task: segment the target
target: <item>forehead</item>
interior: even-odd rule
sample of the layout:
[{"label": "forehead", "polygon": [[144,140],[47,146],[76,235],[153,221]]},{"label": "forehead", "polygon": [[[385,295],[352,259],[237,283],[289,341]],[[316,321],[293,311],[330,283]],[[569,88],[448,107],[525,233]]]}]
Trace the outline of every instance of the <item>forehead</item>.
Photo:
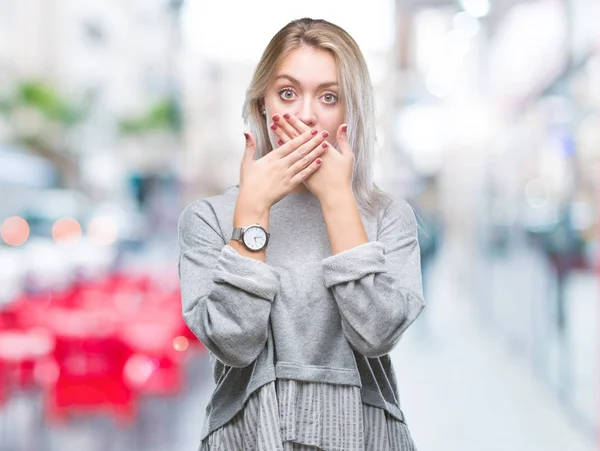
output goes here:
[{"label": "forehead", "polygon": [[276,76],[284,74],[292,76],[302,82],[309,82],[314,81],[318,83],[325,81],[337,81],[337,65],[335,60],[331,53],[325,50],[304,46],[290,52],[283,60],[279,66]]}]

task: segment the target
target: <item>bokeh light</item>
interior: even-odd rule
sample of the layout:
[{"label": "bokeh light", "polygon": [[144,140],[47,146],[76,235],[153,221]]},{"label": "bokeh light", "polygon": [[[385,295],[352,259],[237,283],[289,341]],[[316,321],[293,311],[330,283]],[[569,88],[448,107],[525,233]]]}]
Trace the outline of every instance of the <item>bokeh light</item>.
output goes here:
[{"label": "bokeh light", "polygon": [[113,244],[116,242],[118,234],[117,225],[113,218],[105,216],[101,216],[92,219],[89,224],[87,230],[87,234],[91,241],[95,244],[103,246],[108,246]]},{"label": "bokeh light", "polygon": [[461,5],[465,10],[467,12],[474,17],[479,18],[486,16],[490,11],[490,0],[460,0]]},{"label": "bokeh light", "polygon": [[174,349],[181,352],[185,351],[188,347],[189,346],[189,342],[187,338],[183,336],[177,336],[173,341],[173,345]]},{"label": "bokeh light", "polygon": [[133,387],[137,387],[141,386],[148,381],[149,378],[155,373],[159,366],[157,361],[142,354],[135,354],[129,358],[124,367],[124,376],[126,381]]},{"label": "bokeh light", "polygon": [[81,238],[82,230],[80,225],[78,221],[72,218],[61,218],[55,222],[52,228],[52,236],[55,241],[60,244],[69,244],[77,242]]},{"label": "bokeh light", "polygon": [[0,235],[5,243],[11,246],[19,246],[24,244],[28,239],[30,231],[27,221],[21,217],[13,216],[5,219],[0,227]]}]

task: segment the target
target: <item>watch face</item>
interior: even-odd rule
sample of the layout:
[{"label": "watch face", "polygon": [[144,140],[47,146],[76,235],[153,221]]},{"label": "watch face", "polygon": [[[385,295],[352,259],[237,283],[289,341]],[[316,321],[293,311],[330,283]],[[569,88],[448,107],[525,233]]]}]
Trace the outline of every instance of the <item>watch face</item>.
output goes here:
[{"label": "watch face", "polygon": [[250,226],[244,231],[243,238],[244,243],[246,247],[252,250],[260,250],[265,246],[267,237],[265,232],[263,228],[256,226]]}]

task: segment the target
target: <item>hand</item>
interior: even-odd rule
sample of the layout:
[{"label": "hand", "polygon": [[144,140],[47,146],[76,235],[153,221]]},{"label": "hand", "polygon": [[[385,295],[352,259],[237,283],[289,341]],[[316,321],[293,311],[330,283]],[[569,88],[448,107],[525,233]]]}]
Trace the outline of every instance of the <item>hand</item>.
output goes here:
[{"label": "hand", "polygon": [[[339,149],[335,152],[326,152],[322,158],[323,166],[320,170],[303,181],[305,185],[321,202],[328,196],[345,191],[352,191],[352,181],[355,157],[349,145],[346,124],[341,124],[336,133],[337,145]],[[294,115],[286,113],[282,116],[275,114],[273,119],[277,126],[274,132],[278,136],[280,145],[286,145],[291,140],[311,129]]]},{"label": "hand", "polygon": [[300,183],[316,172],[320,168],[321,158],[326,149],[322,144],[326,137],[316,130],[308,130],[268,153],[258,160],[254,160],[256,149],[256,140],[250,133],[245,133],[246,139],[246,149],[241,163],[240,174],[240,197],[248,199],[259,208],[268,209],[282,198],[288,194]]}]

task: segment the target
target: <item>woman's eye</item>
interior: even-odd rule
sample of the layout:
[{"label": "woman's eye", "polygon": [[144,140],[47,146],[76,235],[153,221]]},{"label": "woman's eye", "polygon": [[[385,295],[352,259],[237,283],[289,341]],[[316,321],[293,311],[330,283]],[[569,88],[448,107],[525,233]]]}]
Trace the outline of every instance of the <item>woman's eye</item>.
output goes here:
[{"label": "woman's eye", "polygon": [[281,98],[285,100],[289,100],[293,99],[294,93],[291,89],[284,89],[278,92]]},{"label": "woman's eye", "polygon": [[337,102],[337,96],[336,96],[333,94],[325,94],[323,97],[324,101],[329,104],[333,104]]}]

